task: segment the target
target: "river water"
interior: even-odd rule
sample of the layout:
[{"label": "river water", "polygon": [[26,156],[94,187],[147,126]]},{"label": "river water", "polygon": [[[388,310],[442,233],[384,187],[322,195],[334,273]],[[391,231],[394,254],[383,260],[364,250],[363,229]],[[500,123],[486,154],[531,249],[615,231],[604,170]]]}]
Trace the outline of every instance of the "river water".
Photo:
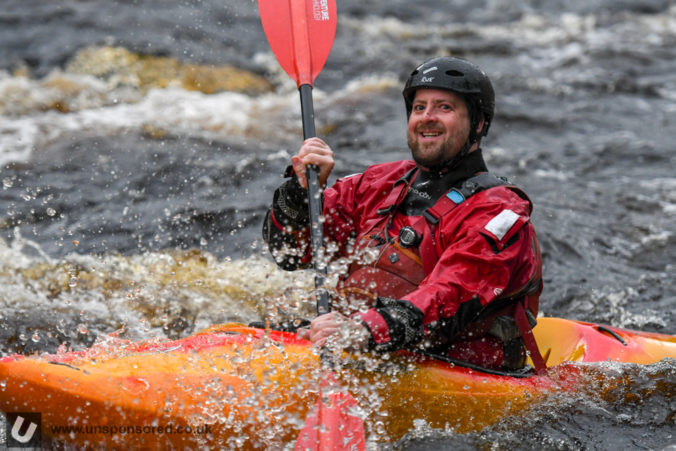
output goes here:
[{"label": "river water", "polygon": [[[79,349],[112,332],[131,338],[181,337],[213,323],[273,317],[289,305],[308,313],[311,275],[277,271],[259,238],[262,218],[301,135],[298,95],[293,82],[278,67],[262,31],[254,0],[187,1],[171,0],[3,0],[0,15],[0,343],[1,353],[51,351],[63,346]],[[481,65],[492,78],[497,92],[497,116],[483,147],[490,168],[524,188],[535,202],[534,220],[543,249],[545,288],[540,305],[544,314],[676,335],[676,2],[668,0],[451,0],[338,0],[338,30],[331,55],[314,89],[318,133],[333,146],[336,156],[334,177],[360,171],[369,164],[407,157],[404,108],[400,93],[406,74],[423,59],[440,54],[463,56]],[[669,361],[647,367],[617,366],[612,369],[627,381],[613,399],[565,398],[472,435],[418,427],[403,442],[379,444],[385,449],[662,449],[676,445],[676,363]]]}]

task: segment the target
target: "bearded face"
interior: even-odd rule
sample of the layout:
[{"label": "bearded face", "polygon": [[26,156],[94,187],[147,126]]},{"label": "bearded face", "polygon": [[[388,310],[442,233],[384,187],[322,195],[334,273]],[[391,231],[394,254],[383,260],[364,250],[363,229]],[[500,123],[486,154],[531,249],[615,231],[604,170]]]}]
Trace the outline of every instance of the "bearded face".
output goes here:
[{"label": "bearded face", "polygon": [[414,160],[419,166],[428,169],[442,167],[459,153],[467,141],[470,133],[470,121],[467,107],[462,97],[450,91],[437,89],[418,89],[413,100],[411,113],[408,124],[407,140]]}]

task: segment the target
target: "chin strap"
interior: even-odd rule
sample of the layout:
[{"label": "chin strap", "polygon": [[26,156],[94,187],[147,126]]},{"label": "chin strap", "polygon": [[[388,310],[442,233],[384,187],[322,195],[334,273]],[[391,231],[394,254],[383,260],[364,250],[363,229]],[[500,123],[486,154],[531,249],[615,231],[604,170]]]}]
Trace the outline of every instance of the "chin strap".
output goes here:
[{"label": "chin strap", "polygon": [[466,156],[472,146],[479,141],[471,137],[470,137],[461,149],[459,153],[451,160],[447,166],[452,167],[463,158]]},{"label": "chin strap", "polygon": [[432,172],[442,174],[452,169],[468,154],[470,149],[479,140],[473,139],[468,139],[459,152],[452,159],[447,162],[435,167],[427,168]]}]

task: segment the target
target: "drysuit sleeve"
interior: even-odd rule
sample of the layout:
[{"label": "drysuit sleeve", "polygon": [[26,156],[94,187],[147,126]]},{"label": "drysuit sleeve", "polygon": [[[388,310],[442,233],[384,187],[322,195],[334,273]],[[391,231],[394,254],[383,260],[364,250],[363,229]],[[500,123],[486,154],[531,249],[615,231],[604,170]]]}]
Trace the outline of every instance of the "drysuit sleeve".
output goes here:
[{"label": "drysuit sleeve", "polygon": [[486,306],[492,302],[518,290],[529,283],[541,263],[536,255],[534,231],[530,222],[530,203],[502,187],[480,193],[471,198],[473,208],[465,208],[461,214],[453,215],[453,219],[440,222],[437,237],[442,248],[437,264],[416,289],[400,299],[380,299],[374,308],[357,314],[373,335],[373,348],[378,351],[391,351],[423,344],[436,348],[451,342],[464,332],[469,324],[479,324]]}]

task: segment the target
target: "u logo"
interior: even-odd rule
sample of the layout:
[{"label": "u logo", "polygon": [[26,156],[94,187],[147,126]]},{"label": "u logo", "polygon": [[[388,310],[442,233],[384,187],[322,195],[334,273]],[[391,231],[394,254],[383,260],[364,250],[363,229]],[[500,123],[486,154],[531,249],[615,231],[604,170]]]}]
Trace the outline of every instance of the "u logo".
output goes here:
[{"label": "u logo", "polygon": [[29,442],[32,438],[37,428],[37,424],[31,422],[28,427],[26,431],[22,434],[20,431],[24,421],[24,418],[18,415],[11,430],[11,437],[20,443],[24,444]]},{"label": "u logo", "polygon": [[8,447],[32,447],[39,446],[41,442],[41,413],[6,413],[7,422],[7,443]]}]

